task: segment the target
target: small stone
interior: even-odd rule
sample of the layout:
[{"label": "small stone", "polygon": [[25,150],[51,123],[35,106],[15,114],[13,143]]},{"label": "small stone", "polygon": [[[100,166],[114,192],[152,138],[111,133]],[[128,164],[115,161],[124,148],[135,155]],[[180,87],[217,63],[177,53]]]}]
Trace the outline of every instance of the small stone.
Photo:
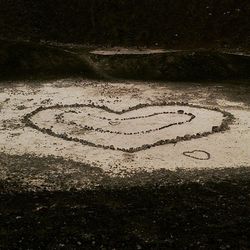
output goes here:
[{"label": "small stone", "polygon": [[212,128],[212,132],[219,132],[220,130],[219,126],[213,126]]},{"label": "small stone", "polygon": [[187,133],[184,137],[184,140],[190,140],[191,138],[192,137],[188,134]]},{"label": "small stone", "polygon": [[176,139],[178,142],[182,140],[182,137],[178,136],[177,135]]},{"label": "small stone", "polygon": [[177,113],[180,114],[184,114],[184,110],[178,110]]}]

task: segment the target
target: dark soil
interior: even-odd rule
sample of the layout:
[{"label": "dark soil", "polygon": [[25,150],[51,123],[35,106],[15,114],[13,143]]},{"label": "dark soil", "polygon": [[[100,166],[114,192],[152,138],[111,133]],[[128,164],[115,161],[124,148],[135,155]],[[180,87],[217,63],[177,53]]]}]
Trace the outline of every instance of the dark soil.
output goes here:
[{"label": "dark soil", "polygon": [[80,77],[111,80],[120,79],[145,80],[199,81],[217,80],[246,79],[250,79],[250,56],[245,56],[228,54],[221,51],[204,50],[184,51],[174,52],[161,54],[143,55],[124,55],[102,56],[89,53],[91,47],[87,47],[76,50],[66,46],[58,46],[31,42],[17,41],[0,40],[0,80],[12,80],[27,79],[32,80],[37,79],[42,80],[51,79],[58,79],[68,77]]},{"label": "dark soil", "polygon": [[248,0],[242,0],[240,1],[232,0],[141,0],[45,0],[41,1],[31,0],[0,0],[0,31],[1,35],[9,38],[23,38],[35,40],[52,40],[56,41],[111,45],[124,45],[128,46],[139,45],[153,45],[157,44],[173,48],[179,47],[183,48],[216,47],[250,47],[250,28],[249,24],[250,10],[250,4]]},{"label": "dark soil", "polygon": [[[250,249],[250,168],[195,170],[191,171],[181,170],[174,172],[166,170],[158,170],[151,173],[146,172],[123,178],[112,178],[97,168],[92,168],[84,164],[52,157],[44,158],[28,156],[14,156],[2,155],[0,164],[8,169],[7,179],[0,182],[0,249]],[[78,168],[83,170],[79,178],[86,178],[87,183],[90,183],[90,189],[76,190],[74,185],[78,188],[78,177],[66,174],[50,174],[48,179],[45,183],[49,189],[45,186],[35,189],[29,186],[29,180],[36,179],[36,175],[43,176],[56,165],[68,168]],[[76,180],[75,184],[70,184],[70,180]],[[61,191],[52,191],[57,188]]]},{"label": "dark soil", "polygon": [[0,213],[1,217],[0,244],[0,249],[250,249],[250,179],[243,181],[239,179],[232,181],[211,181],[201,184],[192,182],[183,184],[168,185],[159,187],[155,186],[149,186],[118,189],[99,189],[94,191],[64,192],[34,192],[1,194]]},{"label": "dark soil", "polygon": [[89,65],[77,55],[64,50],[64,49],[43,45],[36,43],[20,41],[14,41],[0,40],[0,79],[9,79],[13,80],[18,79],[47,79],[74,76],[91,77],[95,77],[95,74]]}]

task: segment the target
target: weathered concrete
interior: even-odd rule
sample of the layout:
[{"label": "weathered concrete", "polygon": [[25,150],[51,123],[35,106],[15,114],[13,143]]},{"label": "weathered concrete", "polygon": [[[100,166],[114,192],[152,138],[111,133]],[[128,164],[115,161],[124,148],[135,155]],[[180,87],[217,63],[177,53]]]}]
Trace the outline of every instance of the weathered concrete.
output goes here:
[{"label": "weathered concrete", "polygon": [[[109,178],[139,175],[143,173],[151,173],[161,170],[190,170],[235,168],[250,165],[249,149],[245,146],[250,144],[250,121],[248,96],[249,86],[245,85],[237,86],[238,96],[231,94],[235,92],[230,85],[213,84],[209,85],[168,83],[164,84],[131,82],[119,82],[115,83],[68,79],[33,86],[27,83],[19,84],[8,87],[1,87],[0,99],[1,105],[0,139],[0,151],[6,155],[18,155],[25,160],[29,155],[33,157],[58,157],[83,164],[80,168],[73,164],[63,166],[55,160],[55,164],[47,164],[43,170],[36,167],[34,172],[32,165],[26,166],[22,178],[23,183],[31,187],[51,186],[46,180],[53,178],[55,182],[61,181],[67,183],[67,187],[87,188],[99,182],[92,176],[105,176]],[[10,178],[15,180],[17,176],[14,169],[4,161],[1,165],[1,180]],[[88,169],[95,168],[90,177],[86,177],[84,167],[88,165]],[[163,124],[175,124],[162,130],[153,130],[158,127]],[[24,118],[28,117],[39,129],[26,123]],[[184,117],[192,120],[188,123],[178,121]],[[87,139],[91,144],[80,143]],[[123,150],[117,150],[118,143]],[[101,106],[106,108],[100,109],[93,108]],[[124,112],[132,107],[131,112]],[[135,145],[141,150],[134,150]],[[142,133],[133,135],[134,131]],[[206,153],[202,155],[201,151]]]}]

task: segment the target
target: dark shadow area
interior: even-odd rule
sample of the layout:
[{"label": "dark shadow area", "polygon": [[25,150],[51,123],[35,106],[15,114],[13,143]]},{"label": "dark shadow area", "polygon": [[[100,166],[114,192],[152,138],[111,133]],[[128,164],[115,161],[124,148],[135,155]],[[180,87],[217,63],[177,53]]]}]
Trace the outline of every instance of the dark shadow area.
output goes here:
[{"label": "dark shadow area", "polygon": [[95,191],[67,192],[34,192],[1,194],[0,210],[1,218],[0,245],[1,249],[249,249],[250,223],[250,199],[249,195],[250,185],[250,180],[233,179],[235,180],[218,182],[210,181],[202,184],[190,182],[163,186],[149,186],[118,189],[106,189],[99,188]]},{"label": "dark shadow area", "polygon": [[244,79],[250,79],[250,56],[245,56],[228,54],[220,51],[206,50],[167,52],[168,53],[145,55],[115,55],[109,56],[97,55],[89,53],[90,48],[86,47],[83,49],[75,50],[68,47],[47,45],[33,42],[16,41],[0,40],[0,80],[37,80],[58,79],[68,77],[77,77],[109,80],[122,79],[151,81],[149,80],[164,81],[198,81]]},{"label": "dark shadow area", "polygon": [[108,75],[114,78],[144,80],[157,80],[180,81],[198,81],[240,79],[250,79],[250,57],[248,56],[232,55],[224,53],[220,51],[204,50],[188,51],[169,52],[161,54],[143,55],[117,55],[107,56],[90,54],[91,60]]},{"label": "dark shadow area", "polygon": [[[151,172],[143,172],[127,177],[120,177],[112,178],[96,167],[92,168],[88,165],[58,158],[51,157],[43,158],[28,156],[15,156],[1,155],[1,165],[7,167],[7,179],[0,182],[0,215],[1,219],[0,242],[0,249],[249,249],[250,223],[250,171],[248,167],[225,169],[183,170],[171,171],[162,169]],[[80,169],[81,173],[76,176],[64,173],[58,174],[49,174],[47,179],[41,187],[33,191],[29,184],[33,180],[38,180],[50,169],[54,169],[57,165],[66,169]],[[85,177],[90,189],[78,191],[74,188],[80,188],[79,181]],[[46,191],[54,185],[62,191]]]},{"label": "dark shadow area", "polygon": [[50,40],[64,42],[85,43],[111,45],[158,45],[175,48],[224,47],[238,47],[249,48],[249,42],[250,30],[249,26],[250,8],[250,4],[248,0],[237,1],[227,0],[205,0],[201,1],[197,0],[81,0],[45,0],[41,1],[31,0],[10,0],[12,1],[0,0],[0,31],[3,36],[10,38],[24,38],[34,40]]},{"label": "dark shadow area", "polygon": [[76,76],[81,77],[95,77],[95,74],[89,65],[77,55],[60,48],[56,48],[51,46],[41,45],[37,43],[28,42],[0,40],[0,79],[5,80],[33,79],[34,80],[38,79],[41,80],[58,78],[65,77],[72,77]]}]

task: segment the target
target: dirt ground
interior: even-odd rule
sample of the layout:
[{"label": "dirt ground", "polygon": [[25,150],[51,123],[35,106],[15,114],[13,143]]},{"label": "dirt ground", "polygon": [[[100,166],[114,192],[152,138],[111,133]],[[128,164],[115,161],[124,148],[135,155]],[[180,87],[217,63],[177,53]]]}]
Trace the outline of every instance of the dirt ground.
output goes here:
[{"label": "dirt ground", "polygon": [[[135,185],[129,187],[127,182],[122,188],[120,180],[113,180],[113,188],[100,187],[93,190],[50,192],[46,191],[32,192],[4,192],[1,196],[0,210],[1,218],[1,249],[249,249],[250,245],[249,238],[250,231],[249,218],[249,198],[250,178],[249,167],[239,169],[229,169],[221,171],[187,172],[159,172],[151,176],[141,175],[137,178],[126,180]],[[15,184],[10,182],[8,185],[4,184],[4,190],[16,189]],[[106,185],[109,180],[105,180]],[[161,182],[157,186],[156,182]]]}]

